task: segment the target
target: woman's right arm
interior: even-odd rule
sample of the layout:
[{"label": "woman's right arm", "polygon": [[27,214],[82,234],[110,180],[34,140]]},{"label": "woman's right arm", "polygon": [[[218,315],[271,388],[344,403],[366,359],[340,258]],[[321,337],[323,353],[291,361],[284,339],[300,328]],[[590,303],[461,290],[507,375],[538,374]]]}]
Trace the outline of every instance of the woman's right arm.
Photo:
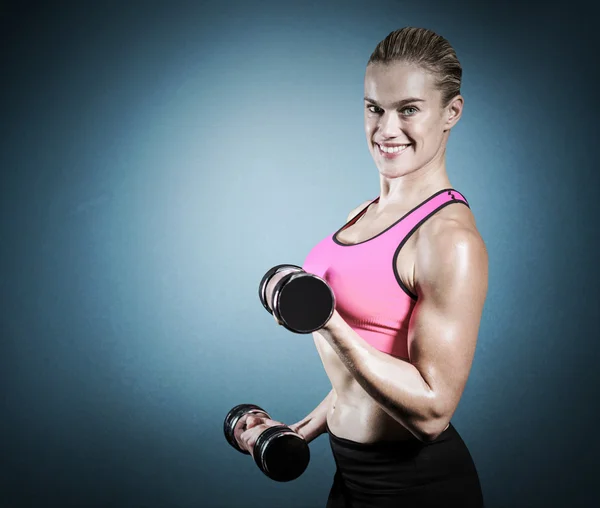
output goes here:
[{"label": "woman's right arm", "polygon": [[295,424],[288,426],[293,430],[299,434],[309,443],[320,435],[326,432],[326,427],[327,415],[334,393],[332,389],[316,408],[304,418]]}]

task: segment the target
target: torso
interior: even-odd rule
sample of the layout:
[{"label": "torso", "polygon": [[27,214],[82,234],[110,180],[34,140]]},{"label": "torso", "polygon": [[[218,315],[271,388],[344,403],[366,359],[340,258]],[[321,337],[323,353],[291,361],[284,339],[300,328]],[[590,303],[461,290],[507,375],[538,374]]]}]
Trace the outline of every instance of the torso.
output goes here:
[{"label": "torso", "polygon": [[[327,422],[332,433],[339,437],[362,443],[369,443],[384,440],[416,440],[415,436],[391,417],[371,398],[350,373],[336,353],[323,336],[317,331],[313,335],[316,347],[332,385],[334,395],[328,409]],[[443,208],[425,222],[408,240],[397,255],[396,262],[399,276],[404,284],[413,294],[417,294],[414,274],[415,254],[420,236],[432,234],[448,220],[456,221],[474,228],[474,218],[468,207],[457,205]],[[376,217],[371,206],[363,216],[354,224],[338,233],[337,240],[345,244],[353,244],[369,240],[390,226],[409,210],[405,209],[391,210]],[[409,363],[411,358],[398,358]]]}]

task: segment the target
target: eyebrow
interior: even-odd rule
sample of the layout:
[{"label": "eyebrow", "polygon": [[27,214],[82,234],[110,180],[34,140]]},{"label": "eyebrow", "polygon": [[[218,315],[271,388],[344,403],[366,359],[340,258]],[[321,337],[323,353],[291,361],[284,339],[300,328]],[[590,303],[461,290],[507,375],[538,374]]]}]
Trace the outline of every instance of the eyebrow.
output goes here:
[{"label": "eyebrow", "polygon": [[[392,107],[395,108],[399,107],[405,104],[413,102],[425,102],[425,100],[423,99],[418,98],[414,97],[408,97],[410,98],[403,99],[392,104]],[[373,104],[377,106],[381,106],[378,102],[373,99],[368,97],[364,97],[364,100]]]}]

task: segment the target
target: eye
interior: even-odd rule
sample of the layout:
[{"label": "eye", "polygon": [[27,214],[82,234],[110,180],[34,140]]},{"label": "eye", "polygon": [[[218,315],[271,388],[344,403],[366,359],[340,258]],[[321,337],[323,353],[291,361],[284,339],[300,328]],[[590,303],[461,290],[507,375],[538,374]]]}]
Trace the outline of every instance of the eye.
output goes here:
[{"label": "eye", "polygon": [[418,112],[420,110],[414,106],[407,106],[401,110],[402,114],[403,114],[406,116],[412,116]]},{"label": "eye", "polygon": [[372,113],[376,114],[380,114],[383,110],[377,106],[373,105],[367,105],[367,109]]}]

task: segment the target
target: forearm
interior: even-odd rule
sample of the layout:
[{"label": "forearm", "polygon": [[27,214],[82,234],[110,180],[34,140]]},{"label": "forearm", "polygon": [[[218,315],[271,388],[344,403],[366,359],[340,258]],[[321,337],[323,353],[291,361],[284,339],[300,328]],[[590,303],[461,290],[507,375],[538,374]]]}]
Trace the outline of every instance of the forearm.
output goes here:
[{"label": "forearm", "polygon": [[314,410],[301,420],[290,426],[294,430],[300,434],[308,442],[310,442],[326,431],[326,426],[327,414],[331,400],[334,394],[332,389],[328,394]]},{"label": "forearm", "polygon": [[423,440],[439,431],[445,424],[442,417],[437,410],[437,404],[435,393],[416,368],[410,363],[381,352],[369,344],[361,337],[344,321],[340,319],[334,321],[320,332],[328,341],[353,376],[362,387],[378,404],[384,411],[406,428],[418,438]]}]

